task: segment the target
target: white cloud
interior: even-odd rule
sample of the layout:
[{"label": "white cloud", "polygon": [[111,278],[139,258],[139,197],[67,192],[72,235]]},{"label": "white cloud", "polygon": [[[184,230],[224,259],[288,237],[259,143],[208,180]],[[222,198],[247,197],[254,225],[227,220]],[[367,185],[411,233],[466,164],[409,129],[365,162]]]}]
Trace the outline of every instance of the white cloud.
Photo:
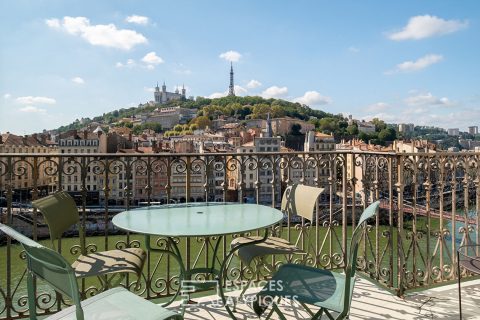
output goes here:
[{"label": "white cloud", "polygon": [[27,113],[38,113],[45,114],[47,110],[33,106],[26,106],[21,108],[20,107],[19,111]]},{"label": "white cloud", "polygon": [[388,34],[388,37],[392,40],[398,41],[405,40],[416,40],[453,33],[467,27],[468,25],[468,21],[452,20],[446,20],[430,15],[425,15],[421,16],[415,16],[410,18],[406,26],[402,30]]},{"label": "white cloud", "polygon": [[142,25],[147,25],[149,21],[149,18],[145,16],[133,15],[126,17],[125,21],[129,23],[132,23]]},{"label": "white cloud", "polygon": [[220,54],[219,57],[225,60],[232,62],[238,62],[242,56],[239,52],[233,51],[231,50]]},{"label": "white cloud", "polygon": [[[235,95],[238,96],[243,96],[247,94],[248,92],[248,90],[241,86],[237,85],[234,86]],[[216,92],[206,97],[211,99],[224,97],[228,95],[229,91],[227,90],[228,91],[220,92]],[[188,91],[188,88],[187,89]]]},{"label": "white cloud", "polygon": [[405,73],[418,71],[426,68],[443,60],[443,56],[435,54],[430,54],[413,61],[406,61],[397,65],[395,69],[385,72],[387,74],[391,74],[400,72]]},{"label": "white cloud", "polygon": [[262,83],[257,80],[252,79],[252,80],[249,81],[246,86],[248,87],[246,88],[252,89],[262,86]]},{"label": "white cloud", "polygon": [[7,100],[11,98],[11,94],[9,93],[7,93],[3,95],[4,99],[5,99]]},{"label": "white cloud", "polygon": [[238,85],[236,85],[234,86],[235,94],[241,96],[248,94],[248,90]]},{"label": "white cloud", "polygon": [[422,93],[424,94],[420,94],[413,96],[411,96],[405,99],[405,103],[409,106],[417,107],[422,106],[451,106],[455,104],[446,97],[439,98],[434,96],[430,93]]},{"label": "white cloud", "polygon": [[365,110],[368,112],[380,112],[384,111],[390,107],[389,104],[383,102],[380,102],[367,106]]},{"label": "white cloud", "polygon": [[60,28],[60,23],[59,19],[53,18],[51,19],[46,19],[45,22],[47,25],[48,26],[52,28]]},{"label": "white cloud", "polygon": [[213,93],[206,98],[208,98],[212,99],[219,98],[227,96],[228,92],[217,92]]},{"label": "white cloud", "polygon": [[151,65],[152,67],[159,64],[164,63],[164,60],[160,57],[154,52],[153,51],[148,53],[142,58],[142,61],[148,65]]},{"label": "white cloud", "polygon": [[284,97],[284,96],[288,94],[288,89],[286,86],[282,87],[274,86],[272,86],[268,88],[261,93],[261,96],[267,99],[270,98]]},{"label": "white cloud", "polygon": [[85,82],[83,78],[77,76],[77,77],[72,78],[71,81],[77,84],[84,84]]},{"label": "white cloud", "polygon": [[387,122],[404,122],[406,121],[402,121],[403,118],[396,115],[394,115],[390,113],[385,113],[381,112],[373,115],[368,115],[361,118],[361,119],[366,121],[370,121],[375,118],[377,118],[383,120]]},{"label": "white cloud", "polygon": [[126,63],[117,62],[115,66],[118,68],[122,68],[124,67],[131,68],[135,66],[136,66],[136,64],[135,60],[131,59],[128,59]]},{"label": "white cloud", "polygon": [[100,25],[91,25],[89,19],[85,17],[73,17],[65,16],[61,21],[58,19],[50,19],[46,20],[46,25],[52,28],[63,30],[69,34],[82,37],[85,40],[92,45],[109,47],[128,50],[139,44],[144,44],[149,41],[142,34],[130,29],[118,29],[114,24]]},{"label": "white cloud", "polygon": [[47,97],[35,96],[23,96],[25,97],[20,97],[16,98],[16,102],[20,104],[26,105],[41,104],[55,104],[56,102],[56,100],[52,98]]},{"label": "white cloud", "polygon": [[319,92],[315,91],[308,91],[302,96],[294,99],[294,102],[298,102],[302,104],[314,106],[330,104],[333,100],[329,97],[321,95]]}]

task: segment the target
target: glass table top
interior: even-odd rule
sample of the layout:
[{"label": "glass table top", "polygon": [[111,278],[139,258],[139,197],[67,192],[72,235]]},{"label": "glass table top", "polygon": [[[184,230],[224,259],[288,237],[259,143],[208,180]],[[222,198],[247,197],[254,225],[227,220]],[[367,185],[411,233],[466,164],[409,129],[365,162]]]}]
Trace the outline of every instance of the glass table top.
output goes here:
[{"label": "glass table top", "polygon": [[151,206],[147,207],[134,209],[122,212],[113,217],[112,221],[115,226],[128,231],[151,235],[168,236],[188,237],[193,236],[203,236],[224,235],[245,232],[265,228],[280,222],[283,218],[283,214],[280,210],[266,206],[254,204],[222,203],[215,203],[190,203],[170,205]]}]

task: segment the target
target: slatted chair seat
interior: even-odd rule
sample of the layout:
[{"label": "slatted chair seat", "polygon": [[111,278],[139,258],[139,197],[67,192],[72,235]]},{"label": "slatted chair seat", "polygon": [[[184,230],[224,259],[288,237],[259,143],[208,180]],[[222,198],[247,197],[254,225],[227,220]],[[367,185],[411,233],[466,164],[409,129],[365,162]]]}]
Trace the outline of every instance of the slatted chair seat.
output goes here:
[{"label": "slatted chair seat", "polygon": [[0,223],[0,231],[21,243],[25,251],[27,263],[27,283],[29,316],[30,320],[36,320],[36,302],[34,276],[44,280],[58,292],[70,298],[74,305],[46,318],[50,320],[58,319],[93,320],[179,320],[184,319],[181,315],[157,305],[138,296],[121,287],[107,290],[81,302],[75,271],[65,259],[57,252],[45,247],[11,228]]},{"label": "slatted chair seat", "polygon": [[[300,254],[307,258],[307,252],[286,240],[278,237],[268,237],[266,241],[244,246],[235,251],[235,255],[244,263],[248,266],[255,259],[267,269],[274,269],[274,266],[268,266],[262,258],[271,255],[282,255],[286,256],[294,254]],[[287,214],[288,218],[295,215],[311,221],[314,216],[315,209],[317,204],[317,200],[324,189],[308,186],[298,184],[294,184],[286,189],[282,198],[281,209],[284,214]],[[232,239],[231,246],[233,251],[237,245],[263,239],[262,237],[250,236],[243,236]],[[252,280],[251,279],[239,295],[238,299],[234,303],[234,310],[239,299],[241,299]]]},{"label": "slatted chair seat", "polygon": [[[355,280],[356,265],[358,249],[365,225],[366,220],[376,215],[381,201],[377,201],[365,209],[360,218],[357,226],[353,232],[345,267],[345,274],[336,273],[332,271],[294,264],[283,264],[264,287],[256,296],[252,303],[255,313],[260,317],[270,305],[272,309],[266,319],[270,318],[274,311],[279,315],[280,319],[286,319],[275,301],[278,298],[283,298],[299,302],[303,306],[307,309],[313,319],[320,319],[325,312],[329,319],[343,319],[347,318],[349,314]],[[316,313],[312,312],[307,305],[312,305],[320,308]],[[334,318],[332,311],[339,314]]]},{"label": "slatted chair seat", "polygon": [[[288,254],[302,254],[305,252],[299,248],[285,239],[276,237],[268,237],[265,241],[255,245],[246,246],[239,249],[236,252],[237,255],[244,263],[249,264],[253,259],[269,255]],[[234,248],[239,245],[242,244],[260,240],[264,237],[256,236],[246,236],[235,238],[231,243],[231,247]]]},{"label": "slatted chair seat", "polygon": [[139,248],[127,248],[125,249],[120,249],[98,252],[85,255],[80,255],[72,265],[72,267],[75,271],[77,277],[85,277],[116,273],[125,273],[125,272],[137,274],[141,273],[146,258],[146,254],[144,250]]},{"label": "slatted chair seat", "polygon": [[[324,189],[308,186],[298,184],[294,184],[286,189],[282,197],[281,210],[289,216],[297,215],[303,218],[310,220],[313,218],[317,200]],[[273,254],[280,255],[287,255],[295,253],[301,253],[305,254],[305,251],[299,248],[285,240],[277,237],[270,237],[264,242],[245,246],[235,252],[235,253],[244,263],[249,264],[255,258]],[[239,237],[234,239],[231,243],[232,248],[241,243],[251,242],[252,237]]]},{"label": "slatted chair seat", "polygon": [[[159,306],[136,295],[121,287],[117,287],[106,291],[92,297],[82,302],[81,303],[85,319],[93,320],[97,319],[108,320],[135,320],[139,319],[148,320],[183,319],[180,315],[174,312]],[[76,320],[76,311],[75,306],[71,306],[45,319],[48,320]]]},{"label": "slatted chair seat", "polygon": [[[139,248],[127,248],[93,253],[85,255],[80,255],[72,265],[75,271],[76,277],[84,277],[97,276],[102,282],[105,288],[111,285],[113,276],[108,282],[100,277],[110,274],[119,274],[118,281],[119,283],[125,273],[134,273],[140,278],[147,255],[143,249]],[[54,240],[60,239],[65,232],[68,232],[73,225],[79,224],[80,218],[78,210],[74,200],[67,192],[61,191],[56,193],[32,202],[32,206],[40,211],[43,215],[45,221],[49,228],[50,236],[54,247]],[[80,245],[84,246],[84,233],[81,224],[79,229]],[[82,246],[82,252],[86,251]],[[137,281],[138,286],[141,281]]]}]

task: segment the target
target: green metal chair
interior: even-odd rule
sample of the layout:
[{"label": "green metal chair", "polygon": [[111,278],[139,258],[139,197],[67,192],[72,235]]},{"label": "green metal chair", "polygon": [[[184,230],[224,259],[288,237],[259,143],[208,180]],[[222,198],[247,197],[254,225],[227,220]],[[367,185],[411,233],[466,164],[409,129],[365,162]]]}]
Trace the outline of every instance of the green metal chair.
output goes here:
[{"label": "green metal chair", "polygon": [[[355,280],[357,253],[365,221],[377,214],[380,202],[378,201],[368,207],[361,216],[359,222],[352,235],[346,267],[344,274],[334,272],[296,264],[285,264],[280,267],[278,271],[258,294],[253,301],[252,305],[255,312],[260,317],[270,305],[272,309],[267,319],[275,312],[279,315],[280,319],[285,319],[285,317],[274,300],[278,298],[284,298],[296,301],[303,305],[310,314],[313,319],[320,319],[324,312],[329,319],[345,319],[349,314]],[[315,313],[311,311],[307,304],[321,308]],[[339,314],[334,318],[331,311]]]},{"label": "green metal chair", "polygon": [[[245,265],[250,265],[252,261],[257,260],[257,267],[264,266],[269,272],[273,272],[274,266],[269,267],[265,260],[266,257],[272,255],[283,255],[288,256],[294,254],[300,254],[307,258],[307,253],[296,245],[291,243],[285,239],[278,237],[268,237],[265,241],[257,244],[247,245],[237,250],[235,253]],[[325,189],[297,184],[294,184],[286,189],[282,197],[281,210],[283,213],[287,213],[289,218],[295,214],[307,220],[311,221],[314,215],[318,197]],[[245,236],[235,238],[231,243],[232,249],[241,244],[261,240],[262,236]],[[244,287],[238,298],[241,299],[243,295],[248,288],[252,280],[250,280]],[[235,310],[237,300],[234,305]]]},{"label": "green metal chair", "polygon": [[35,286],[33,276],[43,279],[57,291],[69,297],[74,305],[46,318],[50,320],[57,319],[74,319],[81,320],[88,319],[117,320],[131,320],[135,319],[152,320],[175,319],[184,319],[181,315],[161,307],[136,295],[121,287],[108,290],[80,303],[80,295],[74,269],[69,264],[59,253],[43,246],[5,225],[0,224],[0,230],[12,238],[20,242],[25,250],[27,263],[27,281],[29,312],[29,319],[37,319],[36,314]]},{"label": "green metal chair", "polygon": [[73,225],[78,224],[81,250],[82,254],[76,259],[72,265],[76,276],[80,278],[93,276],[97,276],[100,280],[105,289],[112,285],[113,276],[108,281],[106,275],[116,274],[121,276],[117,279],[118,284],[126,273],[132,273],[136,274],[138,278],[136,287],[138,288],[142,271],[146,258],[146,252],[140,248],[128,248],[111,250],[86,254],[84,236],[77,207],[74,200],[68,193],[61,191],[49,196],[33,201],[32,206],[41,212],[49,229],[53,247],[55,248],[54,240],[60,239],[65,231],[69,230]]}]

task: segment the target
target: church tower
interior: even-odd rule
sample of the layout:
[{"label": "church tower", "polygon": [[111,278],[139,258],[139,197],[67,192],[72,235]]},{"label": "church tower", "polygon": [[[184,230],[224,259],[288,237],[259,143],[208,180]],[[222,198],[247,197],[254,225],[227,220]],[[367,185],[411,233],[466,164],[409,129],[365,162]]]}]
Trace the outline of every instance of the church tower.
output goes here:
[{"label": "church tower", "polygon": [[158,85],[158,81],[157,84],[155,88],[154,95],[154,99],[155,103],[161,103],[161,94],[160,89]]},{"label": "church tower", "polygon": [[267,116],[266,124],[266,128],[265,137],[269,137],[269,138],[273,137],[272,123],[271,122],[270,113],[268,113]]},{"label": "church tower", "polygon": [[231,62],[230,79],[229,91],[228,96],[235,96],[234,87],[234,76],[233,67],[233,63]]},{"label": "church tower", "polygon": [[182,86],[182,98],[185,99],[186,99],[186,90],[184,84]]}]

